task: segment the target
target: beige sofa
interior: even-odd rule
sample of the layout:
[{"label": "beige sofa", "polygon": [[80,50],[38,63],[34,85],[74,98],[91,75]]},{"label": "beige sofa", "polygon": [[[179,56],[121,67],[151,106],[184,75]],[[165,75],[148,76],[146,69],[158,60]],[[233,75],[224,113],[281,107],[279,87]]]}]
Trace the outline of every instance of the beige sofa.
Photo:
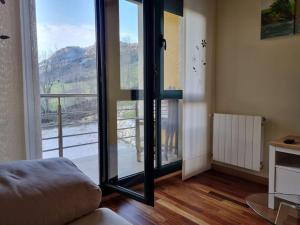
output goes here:
[{"label": "beige sofa", "polygon": [[74,165],[70,160],[60,158],[58,159],[53,159],[29,161],[19,161],[8,163],[0,164],[0,225],[62,225],[66,224],[73,225],[130,225],[127,221],[108,209],[99,208],[101,201],[101,189],[95,184]]}]

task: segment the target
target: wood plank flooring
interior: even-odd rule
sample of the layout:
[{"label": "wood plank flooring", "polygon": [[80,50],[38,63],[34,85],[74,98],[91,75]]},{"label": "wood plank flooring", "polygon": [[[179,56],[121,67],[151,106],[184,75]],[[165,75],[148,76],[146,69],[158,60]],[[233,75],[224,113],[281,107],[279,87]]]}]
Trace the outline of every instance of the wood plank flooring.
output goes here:
[{"label": "wood plank flooring", "polygon": [[235,177],[229,176],[212,170],[192,178],[182,183],[180,176],[173,177],[156,184],[155,199],[155,207],[153,208],[127,198],[119,196],[115,197],[104,202],[103,206],[111,209],[135,225],[152,225],[156,224],[163,225],[193,225],[197,224],[204,225],[239,225],[243,224],[256,225],[264,225],[269,224],[262,219],[256,216],[247,206],[245,202],[245,197],[252,193],[258,193],[267,192],[267,187],[263,185],[251,182]]}]

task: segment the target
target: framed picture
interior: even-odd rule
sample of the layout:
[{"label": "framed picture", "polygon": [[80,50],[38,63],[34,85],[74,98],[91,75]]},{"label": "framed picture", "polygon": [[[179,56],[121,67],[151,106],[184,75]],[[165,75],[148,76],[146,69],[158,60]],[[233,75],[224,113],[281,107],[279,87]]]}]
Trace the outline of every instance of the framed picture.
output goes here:
[{"label": "framed picture", "polygon": [[[262,0],[261,11],[261,39],[265,39],[267,38],[283,36],[292,35],[295,33],[295,15],[296,1],[300,3],[300,0]],[[300,28],[299,31],[300,33]]]},{"label": "framed picture", "polygon": [[300,33],[300,0],[296,0],[296,9],[295,24],[295,33]]}]

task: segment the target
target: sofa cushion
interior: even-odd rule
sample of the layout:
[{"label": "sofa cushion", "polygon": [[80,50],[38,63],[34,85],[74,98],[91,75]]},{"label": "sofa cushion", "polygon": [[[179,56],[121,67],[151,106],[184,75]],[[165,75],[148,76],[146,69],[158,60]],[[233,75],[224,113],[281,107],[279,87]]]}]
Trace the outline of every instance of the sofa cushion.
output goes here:
[{"label": "sofa cushion", "polygon": [[99,209],[98,209],[94,212],[77,220],[72,223],[68,224],[69,225],[131,225],[131,224],[121,217],[109,209],[103,208]]},{"label": "sofa cushion", "polygon": [[60,158],[58,159],[53,159],[29,161],[20,161],[9,163],[0,164],[0,225],[62,225],[81,217],[93,211],[99,207],[101,199],[101,192],[98,186],[96,185],[73,164],[70,160]]}]

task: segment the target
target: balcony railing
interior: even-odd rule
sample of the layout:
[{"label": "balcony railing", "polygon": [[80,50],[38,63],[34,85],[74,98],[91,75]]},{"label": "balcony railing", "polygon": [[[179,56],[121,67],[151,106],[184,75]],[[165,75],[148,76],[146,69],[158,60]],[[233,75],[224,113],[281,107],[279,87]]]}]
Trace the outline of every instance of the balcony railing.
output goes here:
[{"label": "balcony railing", "polygon": [[[97,94],[41,94],[41,106],[42,130],[50,130],[48,129],[56,130],[57,135],[42,135],[42,142],[57,140],[56,145],[52,144],[47,147],[43,147],[43,153],[58,151],[58,157],[64,157],[64,150],[89,145],[98,144],[98,136],[91,141],[88,140],[83,143],[79,143],[64,146],[64,138],[81,138],[88,135],[94,135],[98,134],[98,130],[83,132],[79,132],[67,134],[64,134],[64,128],[66,127],[79,126],[98,122],[97,99]],[[118,108],[118,127],[117,131],[118,135],[118,140],[122,140],[125,142],[136,145],[137,140],[136,137],[136,124],[134,121],[138,120],[135,116],[128,118],[122,116],[124,112],[129,112],[130,115],[136,115],[137,110],[136,105],[130,105]],[[87,120],[84,118],[90,118]]]},{"label": "balcony railing", "polygon": [[[97,154],[98,150],[94,148],[80,148],[80,147],[98,144],[98,110],[97,105],[98,103],[96,94],[41,94],[41,108],[42,128],[43,154],[47,154],[62,157],[67,156],[78,158],[93,154]],[[137,162],[142,162],[143,145],[142,130],[144,125],[143,124],[142,112],[138,113],[139,106],[137,101],[127,101],[122,102],[118,102],[117,111],[117,134],[118,142],[122,141],[122,144],[131,144],[136,151],[136,156]],[[163,101],[161,109],[161,125],[164,132],[162,144],[162,148],[165,152],[167,158],[168,149],[175,149],[178,156],[178,132],[174,133],[178,128],[178,119],[175,112],[178,108],[177,103],[172,105],[167,101]],[[66,149],[72,149],[72,151],[65,152]],[[175,141],[173,145],[173,137]]]}]

